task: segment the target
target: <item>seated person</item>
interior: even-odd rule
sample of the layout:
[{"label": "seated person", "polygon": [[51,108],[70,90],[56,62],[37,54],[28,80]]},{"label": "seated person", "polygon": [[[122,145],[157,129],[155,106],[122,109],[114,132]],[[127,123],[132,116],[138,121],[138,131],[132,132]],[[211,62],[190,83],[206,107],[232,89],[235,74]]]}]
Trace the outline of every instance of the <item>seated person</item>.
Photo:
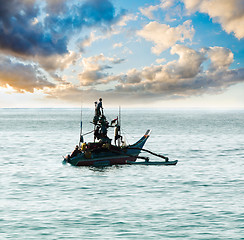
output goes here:
[{"label": "seated person", "polygon": [[72,152],[70,156],[71,158],[76,156],[79,155],[77,154],[81,152],[80,151],[78,145],[76,145],[76,147],[74,151]]}]

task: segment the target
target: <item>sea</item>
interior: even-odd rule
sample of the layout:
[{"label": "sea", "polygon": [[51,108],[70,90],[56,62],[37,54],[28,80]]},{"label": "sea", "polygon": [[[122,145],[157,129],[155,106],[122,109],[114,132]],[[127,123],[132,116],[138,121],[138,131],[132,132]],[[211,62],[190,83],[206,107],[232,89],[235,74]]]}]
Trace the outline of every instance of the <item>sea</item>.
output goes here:
[{"label": "sea", "polygon": [[[144,148],[178,161],[177,166],[156,166],[134,165],[112,166],[100,168],[92,167],[77,167],[62,164],[63,157],[72,152],[79,140],[81,118],[83,122],[83,134],[93,129],[92,121],[94,110],[88,108],[78,109],[5,109],[1,108],[0,114],[0,239],[36,239],[40,240],[67,239],[178,239],[220,239],[244,239],[244,110],[156,109],[121,109],[121,129],[128,144],[134,144],[149,128],[152,132]],[[118,109],[106,109],[105,113],[109,122],[118,116]],[[141,152],[141,156],[149,156],[151,161],[159,161],[163,159]],[[85,141],[92,141],[93,135],[85,135]],[[113,137],[113,129],[111,129],[108,136]]]}]

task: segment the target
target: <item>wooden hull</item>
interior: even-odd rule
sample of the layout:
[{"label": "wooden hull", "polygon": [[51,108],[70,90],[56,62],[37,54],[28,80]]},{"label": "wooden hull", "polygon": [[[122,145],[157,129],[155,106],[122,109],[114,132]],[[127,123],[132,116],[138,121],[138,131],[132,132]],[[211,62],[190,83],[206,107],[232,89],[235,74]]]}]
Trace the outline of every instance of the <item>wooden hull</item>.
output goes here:
[{"label": "wooden hull", "polygon": [[94,166],[96,167],[105,166],[120,165],[127,164],[127,161],[134,162],[136,159],[136,157],[112,157],[114,158],[100,159],[96,159],[88,161],[81,160],[77,162],[78,163],[74,166]]},{"label": "wooden hull", "polygon": [[[102,166],[121,165],[128,164],[128,161],[133,162],[135,162],[137,158],[141,151],[140,149],[143,147],[149,136],[150,131],[148,130],[144,136],[138,141],[134,144],[128,146],[124,148],[114,150],[108,149],[103,149],[101,148],[99,152],[94,151],[88,159],[83,152],[72,158],[68,157],[64,158],[64,162],[67,162],[74,166]],[[134,148],[139,148],[137,149],[132,149]]]}]

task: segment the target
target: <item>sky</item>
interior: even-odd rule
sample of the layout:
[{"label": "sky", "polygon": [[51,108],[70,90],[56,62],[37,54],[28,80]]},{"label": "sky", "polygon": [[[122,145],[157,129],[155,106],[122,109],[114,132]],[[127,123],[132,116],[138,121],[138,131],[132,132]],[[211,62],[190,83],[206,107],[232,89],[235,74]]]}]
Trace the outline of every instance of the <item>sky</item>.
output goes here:
[{"label": "sky", "polygon": [[138,1],[116,0],[0,0],[0,108],[78,107],[82,106],[91,107],[101,96],[106,107],[176,108],[244,108],[244,0],[142,0]]}]

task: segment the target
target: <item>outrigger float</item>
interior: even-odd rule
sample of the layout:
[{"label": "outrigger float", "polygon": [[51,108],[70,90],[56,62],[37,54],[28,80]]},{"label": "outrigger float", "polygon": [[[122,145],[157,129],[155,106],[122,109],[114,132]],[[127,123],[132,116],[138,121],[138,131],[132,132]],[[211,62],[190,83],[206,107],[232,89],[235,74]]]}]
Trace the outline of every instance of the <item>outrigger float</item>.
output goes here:
[{"label": "outrigger float", "polygon": [[[126,145],[121,134],[120,128],[121,124],[120,118],[120,111],[119,113],[119,117],[111,121],[111,125],[107,120],[103,112],[102,99],[98,99],[101,101],[99,103],[95,102],[95,115],[92,123],[94,126],[94,130],[84,134],[82,134],[82,120],[81,122],[80,139],[79,144],[71,154],[64,157],[63,164],[69,163],[74,166],[88,166],[99,167],[117,165],[176,165],[179,160],[169,161],[168,157],[158,154],[143,148],[143,147],[150,135],[151,130],[147,130],[145,134],[135,143],[131,145]],[[149,157],[138,156],[143,151],[160,158],[164,159],[164,161],[149,161]],[[107,130],[110,126],[115,128],[114,144],[110,143],[113,141],[107,136]],[[84,142],[84,136],[90,133],[94,133],[94,141],[88,143]],[[142,159],[145,161],[136,162],[137,159]]]}]

